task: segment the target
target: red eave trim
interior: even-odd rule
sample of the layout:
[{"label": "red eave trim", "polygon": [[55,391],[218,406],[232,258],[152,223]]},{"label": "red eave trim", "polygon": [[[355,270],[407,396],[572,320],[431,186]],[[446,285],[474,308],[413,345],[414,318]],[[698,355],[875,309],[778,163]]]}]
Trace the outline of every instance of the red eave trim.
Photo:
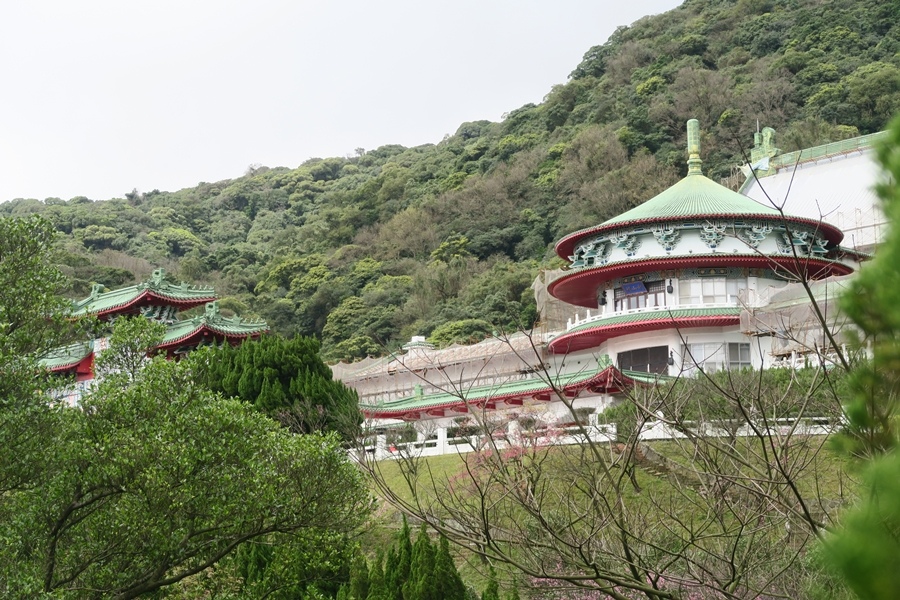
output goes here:
[{"label": "red eave trim", "polygon": [[601,324],[594,328],[583,329],[569,334],[563,334],[551,341],[547,348],[552,354],[566,354],[598,346],[606,340],[625,335],[665,329],[700,327],[727,326],[737,325],[741,322],[739,315],[721,315],[719,316],[682,317],[658,318],[646,321],[614,324],[605,326]]},{"label": "red eave trim", "polygon": [[844,237],[843,231],[825,221],[796,217],[765,214],[752,215],[754,214],[741,215],[718,213],[720,214],[703,214],[679,217],[649,218],[596,226],[580,230],[563,237],[556,245],[555,249],[559,257],[567,261],[573,253],[574,248],[582,239],[609,231],[639,226],[644,226],[662,223],[674,223],[717,220],[766,221],[778,224],[791,223],[803,224],[820,232],[833,245],[839,245]]},{"label": "red eave trim", "polygon": [[194,342],[199,343],[201,338],[206,334],[210,334],[217,339],[238,340],[251,339],[255,339],[261,336],[263,332],[257,332],[250,334],[230,334],[219,331],[205,324],[185,335],[157,346],[156,350],[170,350]]},{"label": "red eave trim", "polygon": [[67,373],[76,375],[76,380],[80,381],[89,379],[93,379],[93,371],[94,353],[90,352],[86,356],[75,362],[70,363],[49,368],[49,372],[63,374]]},{"label": "red eave trim", "polygon": [[168,304],[174,305],[184,310],[188,309],[217,300],[217,296],[213,295],[211,296],[186,300],[180,300],[161,295],[150,289],[145,289],[137,296],[130,301],[95,313],[87,313],[96,315],[98,318],[123,313],[131,313],[141,306],[145,305],[143,301],[149,299],[156,299]]},{"label": "red eave trim", "polygon": [[834,275],[846,275],[852,273],[853,269],[840,263],[822,259],[810,258],[796,259],[792,256],[738,255],[724,253],[720,255],[680,256],[678,257],[645,259],[588,268],[569,273],[552,282],[547,289],[551,296],[568,303],[589,308],[597,308],[597,290],[600,284],[618,278],[658,270],[672,270],[684,268],[711,267],[732,267],[765,268],[784,271],[793,275],[815,280]]}]

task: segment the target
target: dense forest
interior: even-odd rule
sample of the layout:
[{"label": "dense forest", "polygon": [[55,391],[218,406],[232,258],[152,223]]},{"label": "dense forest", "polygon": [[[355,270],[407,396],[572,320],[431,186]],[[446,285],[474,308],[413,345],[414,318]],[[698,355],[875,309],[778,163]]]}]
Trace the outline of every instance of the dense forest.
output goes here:
[{"label": "dense forest", "polygon": [[439,143],[410,148],[390,144],[373,150],[358,149],[353,156],[312,159],[296,168],[253,166],[241,177],[172,192],[135,190],[117,199],[18,199],[0,205],[0,217],[41,213],[59,230],[59,260],[70,280],[72,297],[88,294],[93,282],[113,287],[144,279],[157,265],[166,268],[175,279],[213,285],[223,297],[221,308],[266,319],[275,332],[319,336],[325,358],[348,360],[381,353],[417,335],[429,335],[438,343],[475,340],[495,329],[528,326],[537,318],[531,285],[539,269],[561,266],[552,251],[553,242],[567,232],[598,223],[653,196],[685,174],[685,120],[700,119],[705,174],[735,186],[734,171],[758,124],[777,129],[779,148],[789,151],[880,130],[900,107],[900,3],[868,0],[687,0],[680,8],[619,28],[607,42],[589,49],[564,84],[552,87],[541,104],[512,109],[501,122],[467,122]]}]

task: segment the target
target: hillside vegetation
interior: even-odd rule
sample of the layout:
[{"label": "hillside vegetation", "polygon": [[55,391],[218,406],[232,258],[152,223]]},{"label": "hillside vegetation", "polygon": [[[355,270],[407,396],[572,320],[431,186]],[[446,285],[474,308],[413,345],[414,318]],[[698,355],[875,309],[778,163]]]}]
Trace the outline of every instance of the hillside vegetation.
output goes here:
[{"label": "hillside vegetation", "polygon": [[688,0],[678,8],[619,29],[606,43],[589,49],[564,85],[554,86],[540,105],[529,104],[510,111],[500,123],[480,121],[461,124],[455,134],[437,143],[411,148],[389,145],[348,156],[309,160],[295,169],[252,167],[241,177],[172,192],[136,190],[119,199],[20,199],[0,205],[0,215],[43,214],[62,234],[58,250],[74,296],[88,293],[94,281],[113,287],[145,278],[155,266],[164,266],[177,279],[214,285],[223,297],[222,308],[265,318],[276,332],[320,336],[326,359],[352,359],[383,352],[419,333],[444,342],[475,340],[494,329],[528,326],[537,318],[530,284],[541,267],[558,266],[551,244],[563,234],[602,221],[645,200],[685,174],[684,123],[691,117],[700,119],[705,173],[728,183],[758,123],[778,130],[778,147],[788,151],[883,129],[900,102],[900,4],[875,0]]}]

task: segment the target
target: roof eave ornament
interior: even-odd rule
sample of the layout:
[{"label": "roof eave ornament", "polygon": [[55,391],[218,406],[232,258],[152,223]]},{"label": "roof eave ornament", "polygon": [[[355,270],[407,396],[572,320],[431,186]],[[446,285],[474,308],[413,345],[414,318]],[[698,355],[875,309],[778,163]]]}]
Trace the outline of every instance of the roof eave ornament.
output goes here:
[{"label": "roof eave ornament", "polygon": [[702,161],[700,158],[700,136],[699,121],[696,119],[692,119],[687,122],[687,142],[689,157],[687,162],[688,166],[688,175],[702,175]]}]

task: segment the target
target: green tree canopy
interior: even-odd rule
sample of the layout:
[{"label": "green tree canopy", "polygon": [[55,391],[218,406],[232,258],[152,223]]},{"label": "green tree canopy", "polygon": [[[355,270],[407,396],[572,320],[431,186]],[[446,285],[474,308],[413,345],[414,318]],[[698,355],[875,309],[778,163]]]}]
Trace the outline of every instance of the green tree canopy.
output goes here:
[{"label": "green tree canopy", "polygon": [[[176,363],[160,357],[145,362],[146,346],[159,333],[153,322],[138,319],[120,321],[101,363],[120,366],[107,371],[75,408],[60,402],[46,392],[69,384],[41,377],[33,357],[43,355],[69,324],[64,301],[51,293],[62,278],[51,262],[51,229],[39,219],[20,221],[0,220],[0,245],[9,244],[11,252],[0,252],[0,278],[19,294],[0,295],[0,315],[9,320],[0,346],[3,416],[0,426],[0,516],[5,524],[0,537],[0,596],[14,598],[92,596],[131,599],[177,583],[220,562],[243,544],[272,534],[291,535],[292,542],[320,546],[358,526],[367,517],[369,500],[359,472],[349,461],[336,434],[294,435],[240,400],[223,398],[207,390],[200,375],[203,355]],[[127,343],[132,335],[142,343]]]},{"label": "green tree canopy", "polygon": [[300,336],[288,340],[275,335],[267,335],[256,341],[248,341],[236,347],[224,346],[202,352],[202,381],[212,390],[244,401],[277,420],[294,432],[336,431],[345,439],[352,439],[362,419],[358,409],[358,397],[356,392],[332,378],[331,370],[319,358],[320,344],[316,339]]}]

